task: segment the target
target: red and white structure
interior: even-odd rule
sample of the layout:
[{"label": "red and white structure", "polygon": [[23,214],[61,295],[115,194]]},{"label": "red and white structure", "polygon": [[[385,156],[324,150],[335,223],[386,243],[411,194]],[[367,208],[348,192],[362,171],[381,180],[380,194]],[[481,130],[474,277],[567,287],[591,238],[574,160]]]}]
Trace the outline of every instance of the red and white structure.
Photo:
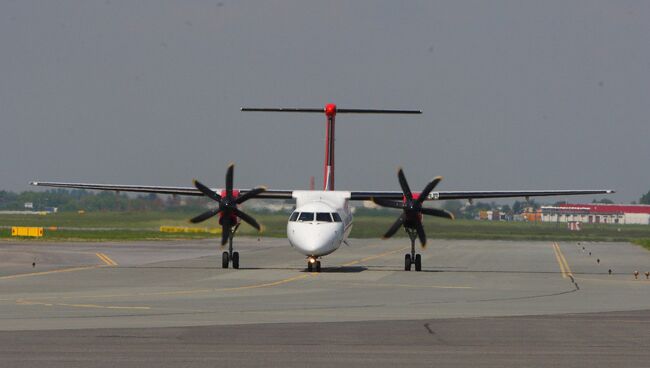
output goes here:
[{"label": "red and white structure", "polygon": [[597,224],[601,223],[606,224],[637,224],[650,225],[650,205],[628,205],[591,203],[593,204],[564,204],[557,206],[542,206],[542,222],[578,222],[591,224],[592,223]]}]

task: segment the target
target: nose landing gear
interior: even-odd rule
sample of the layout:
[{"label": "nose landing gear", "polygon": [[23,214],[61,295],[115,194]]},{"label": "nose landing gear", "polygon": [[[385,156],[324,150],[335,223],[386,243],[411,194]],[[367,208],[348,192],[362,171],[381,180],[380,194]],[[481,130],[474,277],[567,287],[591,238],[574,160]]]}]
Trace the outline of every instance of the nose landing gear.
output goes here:
[{"label": "nose landing gear", "polygon": [[310,272],[314,272],[320,273],[321,271],[321,262],[319,261],[314,257],[308,257],[307,260],[307,271]]},{"label": "nose landing gear", "polygon": [[232,228],[228,241],[228,251],[224,251],[222,254],[222,268],[226,269],[229,267],[229,263],[232,262],[233,269],[239,269],[239,253],[233,250],[233,239],[236,232],[239,226],[239,223]]},{"label": "nose landing gear", "polygon": [[411,250],[410,254],[405,254],[405,271],[411,271],[412,265],[415,265],[415,271],[421,271],[421,255],[415,253],[415,241],[418,237],[416,229],[407,228],[406,230],[409,236],[411,243]]}]

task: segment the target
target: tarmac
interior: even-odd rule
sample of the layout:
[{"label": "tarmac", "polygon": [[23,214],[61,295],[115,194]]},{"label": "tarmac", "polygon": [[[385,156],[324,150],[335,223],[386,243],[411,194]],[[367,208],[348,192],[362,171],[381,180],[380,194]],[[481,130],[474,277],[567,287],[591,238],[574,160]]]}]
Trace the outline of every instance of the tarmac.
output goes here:
[{"label": "tarmac", "polygon": [[48,366],[243,366],[329,366],[336,364],[362,366],[466,366],[647,366],[650,356],[650,282],[643,273],[650,271],[650,252],[631,244],[621,243],[431,240],[428,249],[418,251],[423,256],[423,271],[403,271],[403,258],[408,249],[408,239],[353,239],[322,261],[322,273],[306,273],[304,257],[292,250],[285,239],[236,238],[235,243],[241,257],[239,270],[221,268],[221,250],[214,239],[201,241],[86,243],[0,242],[0,357],[4,365],[32,367],[46,361]]}]

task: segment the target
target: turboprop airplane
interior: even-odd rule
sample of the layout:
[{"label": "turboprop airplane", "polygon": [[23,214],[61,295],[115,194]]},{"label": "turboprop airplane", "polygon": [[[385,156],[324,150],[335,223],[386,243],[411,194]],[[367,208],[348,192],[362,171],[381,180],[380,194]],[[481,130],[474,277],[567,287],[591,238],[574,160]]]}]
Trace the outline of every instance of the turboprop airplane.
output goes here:
[{"label": "turboprop airplane", "polygon": [[307,258],[307,270],[321,272],[321,258],[335,251],[345,242],[352,228],[353,218],[349,201],[370,200],[381,206],[399,209],[403,212],[383,236],[388,239],[403,227],[410,238],[411,252],[404,255],[404,269],[410,271],[414,265],[416,271],[421,271],[421,255],[416,253],[415,243],[418,238],[422,248],[426,246],[427,241],[422,222],[422,215],[453,219],[453,215],[442,209],[423,207],[425,201],[519,197],[525,198],[543,196],[610,194],[613,190],[544,190],[522,191],[433,191],[443,177],[436,177],[419,192],[412,192],[402,169],[397,172],[400,191],[347,191],[335,190],[334,157],[335,118],[337,114],[421,114],[420,110],[386,110],[337,108],[335,104],[328,104],[323,108],[242,108],[241,111],[301,113],[324,113],[326,117],[326,130],[323,190],[275,190],[259,187],[248,189],[236,189],[233,184],[234,174],[234,163],[228,167],[225,179],[225,188],[211,188],[194,179],[194,187],[98,184],[33,181],[31,185],[53,187],[124,192],[138,192],[177,195],[206,196],[218,203],[218,207],[209,210],[191,219],[191,223],[198,223],[219,215],[219,223],[222,227],[221,246],[229,245],[228,250],[222,253],[222,268],[239,268],[239,253],[234,251],[233,239],[242,220],[259,231],[261,227],[255,219],[237,207],[245,201],[255,198],[296,199],[296,208],[288,218],[287,235],[290,245]]}]

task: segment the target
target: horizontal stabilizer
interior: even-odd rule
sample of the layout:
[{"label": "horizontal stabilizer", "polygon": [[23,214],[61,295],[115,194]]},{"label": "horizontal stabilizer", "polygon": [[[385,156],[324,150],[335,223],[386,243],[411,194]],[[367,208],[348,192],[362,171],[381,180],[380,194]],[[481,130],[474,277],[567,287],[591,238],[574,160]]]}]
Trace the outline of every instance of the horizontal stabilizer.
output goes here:
[{"label": "horizontal stabilizer", "polygon": [[[336,108],[336,113],[344,113],[367,114],[422,114],[422,111],[418,110],[401,110],[379,109],[356,109]],[[253,108],[243,107],[240,111],[265,112],[287,112],[310,113],[325,113],[327,109],[321,108]]]},{"label": "horizontal stabilizer", "polygon": [[326,111],[322,108],[253,108],[241,107],[241,111],[264,112],[290,112],[311,113],[323,113]]}]

